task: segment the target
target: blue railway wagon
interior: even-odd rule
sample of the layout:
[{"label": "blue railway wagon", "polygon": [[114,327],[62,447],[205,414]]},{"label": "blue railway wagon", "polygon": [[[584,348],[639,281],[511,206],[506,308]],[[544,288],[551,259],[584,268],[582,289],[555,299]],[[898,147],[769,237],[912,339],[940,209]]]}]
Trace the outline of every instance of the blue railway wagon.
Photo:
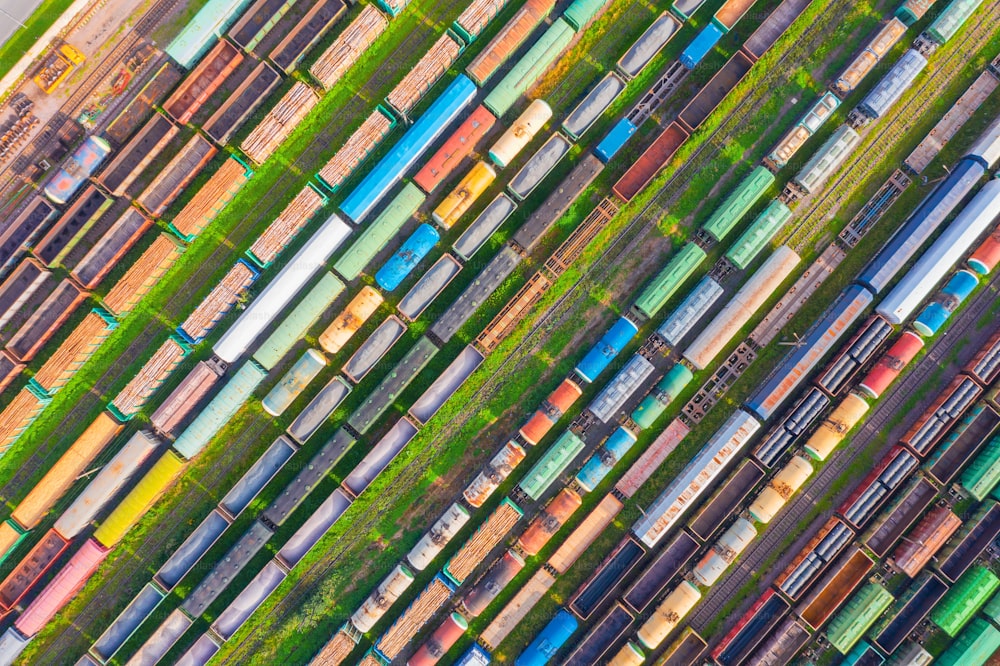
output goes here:
[{"label": "blue railway wagon", "polygon": [[406,278],[423,258],[430,252],[440,239],[440,235],[433,226],[425,223],[420,225],[398,250],[377,272],[375,278],[377,283],[388,292],[395,290]]},{"label": "blue railway wagon", "polygon": [[620,425],[605,442],[601,449],[590,458],[576,475],[576,479],[581,488],[589,492],[593,491],[636,442],[636,435]]},{"label": "blue railway wagon", "polygon": [[681,64],[685,67],[693,70],[706,56],[715,46],[723,36],[723,31],[714,24],[709,24],[703,29],[681,54],[680,59]]},{"label": "blue railway wagon", "polygon": [[611,362],[622,350],[625,346],[638,332],[638,327],[628,319],[622,317],[614,325],[575,367],[575,371],[587,382],[593,382],[601,372],[605,370]]},{"label": "blue railway wagon", "polygon": [[594,150],[595,154],[603,163],[607,164],[621,149],[634,134],[637,130],[636,126],[626,118],[622,118],[601,141]]},{"label": "blue railway wagon", "polygon": [[515,659],[515,666],[543,666],[551,661],[555,655],[566,643],[578,627],[578,622],[572,614],[562,608],[520,655]]},{"label": "blue railway wagon", "polygon": [[406,172],[474,98],[477,90],[475,85],[468,77],[460,74],[409,129],[392,148],[350,193],[341,205],[341,210],[356,223],[360,223],[364,218],[389,190],[404,176]]}]

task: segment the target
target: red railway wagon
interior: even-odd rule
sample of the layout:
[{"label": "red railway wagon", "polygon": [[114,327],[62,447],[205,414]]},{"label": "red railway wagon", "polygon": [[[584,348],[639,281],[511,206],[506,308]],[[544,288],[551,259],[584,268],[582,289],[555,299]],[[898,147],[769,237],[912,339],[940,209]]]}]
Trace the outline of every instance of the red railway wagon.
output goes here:
[{"label": "red railway wagon", "polygon": [[157,71],[133,99],[127,104],[125,108],[110,124],[102,134],[115,146],[122,146],[135,133],[146,120],[155,105],[161,102],[183,77],[181,70],[169,60]]},{"label": "red railway wagon", "polygon": [[998,329],[990,339],[963,370],[978,381],[985,387],[989,387],[997,378],[1000,373],[1000,329]]},{"label": "red railway wagon", "polygon": [[268,96],[281,82],[281,76],[266,62],[262,61],[256,67],[208,120],[202,126],[207,135],[217,143],[222,144],[226,143],[256,109],[266,100]]},{"label": "red railway wagon", "polygon": [[472,153],[477,143],[489,132],[496,122],[496,117],[480,104],[413,178],[413,182],[429,194],[452,174],[461,162]]},{"label": "red railway wagon", "polygon": [[87,297],[89,293],[77,287],[70,279],[65,279],[31,316],[7,344],[7,349],[18,361],[27,362],[34,358],[41,349],[76,309]]},{"label": "red railway wagon", "polygon": [[164,110],[181,125],[185,125],[204,104],[223,84],[244,59],[244,55],[236,46],[224,39],[220,39],[216,45],[185,78],[183,82],[163,105]]},{"label": "red railway wagon", "polygon": [[689,137],[689,133],[678,122],[672,122],[642,154],[621,177],[615,184],[612,189],[615,194],[624,201],[631,201],[656,175]]},{"label": "red railway wagon", "polygon": [[0,586],[0,606],[7,611],[18,604],[28,592],[51,567],[62,553],[67,549],[69,542],[54,529],[50,529],[29,552],[6,578]]}]

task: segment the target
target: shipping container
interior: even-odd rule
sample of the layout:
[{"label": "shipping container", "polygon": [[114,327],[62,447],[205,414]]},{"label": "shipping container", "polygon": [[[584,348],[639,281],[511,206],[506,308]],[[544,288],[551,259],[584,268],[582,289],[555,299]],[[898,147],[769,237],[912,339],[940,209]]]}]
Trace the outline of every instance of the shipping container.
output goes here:
[{"label": "shipping container", "polygon": [[161,216],[174,201],[208,164],[219,151],[200,134],[196,133],[192,137],[156,176],[148,186],[135,198],[135,202],[147,213],[155,217]]},{"label": "shipping container", "polygon": [[647,547],[654,547],[678,520],[685,510],[695,503],[727,465],[741,453],[749,440],[760,427],[759,421],[746,412],[738,410],[716,431],[697,455],[667,487],[648,508],[646,514],[637,521],[632,529]]},{"label": "shipping container", "polygon": [[244,78],[242,82],[211,117],[202,124],[202,128],[208,136],[218,144],[225,144],[237,132],[256,109],[268,98],[270,94],[280,83],[282,77],[267,63],[262,61]]},{"label": "shipping container", "polygon": [[343,374],[357,385],[378,363],[407,330],[406,324],[392,314],[376,328],[343,366]]},{"label": "shipping container", "polygon": [[[213,509],[191,534],[171,554],[154,576],[154,584],[149,584],[148,587],[170,591],[189,573],[231,524],[231,520],[217,509]],[[137,604],[139,596],[132,602]]]},{"label": "shipping container", "polygon": [[49,180],[42,192],[54,203],[60,205],[67,203],[79,190],[90,176],[93,175],[112,151],[111,145],[104,138],[97,136],[88,136],[83,142],[66,160]]},{"label": "shipping container", "polygon": [[228,78],[244,60],[243,53],[229,41],[220,39],[215,46],[203,57],[199,63],[184,79],[169,98],[163,104],[163,110],[180,125],[186,125],[195,114],[224,83]]},{"label": "shipping container", "polygon": [[627,84],[625,80],[612,71],[602,79],[577,105],[567,116],[562,124],[562,128],[572,140],[578,141],[613,103],[624,90]]},{"label": "shipping container", "polygon": [[307,12],[299,22],[271,52],[269,58],[275,65],[287,73],[291,73],[312,48],[333,26],[342,17],[346,10],[346,6],[343,0],[320,0]]},{"label": "shipping container", "polygon": [[87,292],[80,289],[70,279],[64,279],[44,300],[16,332],[7,340],[6,351],[18,361],[26,363],[32,360],[87,297]]},{"label": "shipping container", "polygon": [[310,68],[310,74],[327,90],[333,88],[362,55],[388,27],[388,21],[384,15],[372,5],[365,5],[354,19],[324,52]]},{"label": "shipping container", "polygon": [[184,26],[180,32],[166,47],[165,52],[182,67],[188,69],[200,59],[217,38],[229,28],[249,4],[251,0],[209,0]]},{"label": "shipping container", "polygon": [[348,423],[360,434],[366,433],[382,416],[438,352],[438,347],[425,336],[421,336],[416,343],[392,369],[384,375],[383,379],[376,388],[369,392],[364,401],[348,418]]},{"label": "shipping container", "polygon": [[356,223],[360,223],[372,209],[404,175],[460,113],[473,101],[477,87],[465,76],[459,74],[397,142],[393,148],[379,161],[355,187],[340,205],[341,210]]},{"label": "shipping container", "polygon": [[408,414],[422,425],[427,423],[430,419],[459,388],[484,361],[485,357],[470,345],[464,348],[455,359],[424,392],[409,409]]},{"label": "shipping container", "polygon": [[728,303],[684,350],[683,355],[696,370],[703,370],[713,361],[791,274],[800,261],[800,257],[787,246],[783,245],[776,250],[744,284]]},{"label": "shipping container", "polygon": [[336,376],[326,384],[300,413],[287,430],[288,434],[300,444],[304,444],[327,420],[353,389],[342,377]]},{"label": "shipping container", "polygon": [[413,178],[413,182],[428,193],[432,193],[436,187],[449,178],[454,171],[473,151],[478,143],[492,128],[496,122],[496,117],[480,104],[427,162]]},{"label": "shipping container", "polygon": [[332,254],[348,236],[351,230],[337,215],[332,215],[308,240],[277,275],[250,304],[239,318],[213,347],[214,354],[227,363],[233,363],[249,349],[264,330],[268,328],[290,302],[297,296],[299,291],[318,273]]},{"label": "shipping container", "polygon": [[564,18],[557,18],[534,43],[531,47],[507,72],[501,81],[494,86],[483,101],[483,105],[499,118],[509,111],[534,84],[548,68],[552,66],[574,38],[574,29]]},{"label": "shipping container", "polygon": [[369,225],[334,265],[334,269],[347,280],[352,280],[358,277],[379,252],[391,241],[425,200],[426,196],[413,184],[408,183]]},{"label": "shipping container", "polygon": [[626,78],[631,79],[639,75],[646,65],[653,60],[678,31],[683,24],[667,12],[662,12],[617,62],[616,68]]},{"label": "shipping container", "polygon": [[416,435],[419,430],[405,417],[399,419],[393,426],[373,447],[367,454],[344,479],[342,483],[343,487],[356,497],[362,493]]},{"label": "shipping container", "polygon": [[468,76],[479,85],[483,86],[519,48],[554,7],[555,0],[527,0],[524,4],[466,68]]},{"label": "shipping container", "polygon": [[153,222],[135,208],[128,208],[107,230],[69,273],[79,284],[88,289],[96,288],[106,276],[141,238],[145,232],[153,226]]},{"label": "shipping container", "polygon": [[770,418],[816,366],[846,331],[860,316],[862,312],[873,300],[871,292],[859,286],[853,286],[844,290],[834,303],[830,305],[826,315],[810,329],[801,345],[784,358],[772,374],[746,403],[748,408],[764,420]]},{"label": "shipping container", "polygon": [[178,386],[151,416],[151,423],[157,431],[172,437],[179,434],[181,425],[220,379],[220,375],[216,369],[202,360],[189,372]]},{"label": "shipping container", "polygon": [[244,260],[240,259],[176,330],[188,343],[195,344],[203,340],[236,305],[244,296],[246,292],[259,276],[261,272]]},{"label": "shipping container", "polygon": [[30,637],[36,635],[76,594],[93,574],[110,552],[93,539],[88,539],[82,545],[34,600],[15,621],[14,628],[23,636]]},{"label": "shipping container", "polygon": [[178,437],[172,447],[189,460],[196,456],[228,422],[249,398],[251,393],[257,388],[267,375],[266,371],[252,360],[248,360],[235,372],[213,398]]},{"label": "shipping container", "polygon": [[454,591],[454,587],[441,576],[437,575],[421,593],[399,617],[396,621],[375,643],[376,654],[388,661],[395,659],[410,643],[413,638],[428,621],[447,603]]},{"label": "shipping container", "polygon": [[629,168],[613,186],[612,190],[618,197],[627,202],[632,200],[654,178],[686,140],[690,134],[676,122],[672,122],[663,131]]},{"label": "shipping container", "polygon": [[461,270],[462,265],[449,254],[445,253],[438,261],[433,264],[399,302],[397,307],[402,316],[410,321],[415,321],[447,286]]},{"label": "shipping container", "polygon": [[[460,503],[454,502],[446,511],[432,526],[414,546],[405,557],[416,570],[421,571],[425,570],[457,533],[469,522],[471,515]],[[360,630],[367,631],[359,626]]]}]

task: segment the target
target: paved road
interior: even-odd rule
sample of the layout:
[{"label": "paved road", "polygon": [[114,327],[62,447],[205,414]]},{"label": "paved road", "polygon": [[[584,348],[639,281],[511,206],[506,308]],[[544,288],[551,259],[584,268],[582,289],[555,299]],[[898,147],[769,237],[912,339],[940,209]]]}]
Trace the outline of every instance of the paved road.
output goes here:
[{"label": "paved road", "polygon": [[42,0],[0,0],[0,47],[4,44],[11,36],[21,29],[21,24],[25,23],[37,7],[41,4]]},{"label": "paved road", "polygon": [[[758,571],[817,502],[828,495],[832,485],[848,468],[859,453],[873,446],[903,404],[922,388],[923,383],[939,368],[944,368],[944,374],[937,383],[937,387],[946,385],[972,357],[995,330],[995,325],[975,331],[975,323],[998,297],[1000,275],[998,271],[984,289],[977,294],[943,335],[938,338],[918,364],[878,402],[860,430],[847,444],[837,450],[805,492],[798,494],[770,526],[762,539],[755,541],[723,579],[711,589],[690,619],[690,625],[700,632],[710,623],[721,609],[745,584],[749,576]],[[736,620],[787,565],[833,513],[831,508],[812,522],[761,578],[756,592],[748,595],[739,608],[731,612],[724,627],[716,633],[717,638],[723,636]],[[877,460],[896,442],[914,420],[909,417],[888,432],[883,444],[874,451],[872,460]],[[936,398],[936,387],[924,388],[924,396],[912,411],[913,416],[919,414]],[[964,338],[969,340],[958,352],[956,362],[950,365],[944,364],[955,348],[955,341]],[[838,506],[855,485],[851,483],[832,500],[830,507]]]}]

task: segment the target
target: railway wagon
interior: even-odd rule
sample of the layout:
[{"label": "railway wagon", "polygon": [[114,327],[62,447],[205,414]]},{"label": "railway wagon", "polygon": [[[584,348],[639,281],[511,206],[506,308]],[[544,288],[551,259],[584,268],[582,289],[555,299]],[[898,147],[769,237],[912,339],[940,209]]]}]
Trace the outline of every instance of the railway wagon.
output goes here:
[{"label": "railway wagon", "polygon": [[378,363],[384,355],[388,352],[407,330],[406,324],[396,316],[391,315],[378,326],[345,363],[342,369],[345,376],[355,384],[359,383]]},{"label": "railway wagon", "polygon": [[95,289],[111,271],[153,225],[152,221],[136,208],[128,208],[100,237],[69,273],[83,288]]},{"label": "railway wagon", "polygon": [[527,0],[495,36],[466,67],[466,74],[481,87],[494,75],[519,48],[546,17],[556,4],[554,0]]},{"label": "railway wagon", "polygon": [[503,79],[495,85],[483,101],[484,106],[500,119],[556,60],[574,38],[575,30],[563,17],[554,20],[551,24],[529,49],[507,72]]},{"label": "railway wagon", "polygon": [[466,488],[463,493],[466,502],[478,509],[520,463],[526,456],[525,450],[514,441],[508,441]]},{"label": "railway wagon", "polygon": [[635,578],[634,582],[628,587],[622,597],[623,604],[637,613],[643,613],[682,569],[686,567],[700,547],[698,542],[687,531],[681,531]]},{"label": "railway wagon", "polygon": [[406,118],[408,114],[420,100],[423,95],[439,80],[458,57],[464,49],[464,44],[461,39],[446,30],[384,99],[386,103],[400,118]]},{"label": "railway wagon", "polygon": [[41,196],[35,196],[26,207],[0,235],[0,268],[5,268],[12,263],[15,258],[20,255],[22,246],[31,242],[42,230],[46,224],[57,217],[58,211],[51,203]]},{"label": "railway wagon", "polygon": [[471,517],[469,511],[456,501],[446,511],[414,546],[406,556],[407,561],[418,571],[424,570],[462,528],[467,524]]},{"label": "railway wagon", "polygon": [[920,519],[937,495],[937,489],[928,479],[921,477],[914,477],[900,492],[895,502],[884,510],[862,537],[868,548],[878,557],[884,557],[902,536],[906,532]]},{"label": "railway wagon", "polygon": [[611,191],[625,202],[631,201],[638,193],[644,189],[667,163],[689,136],[689,132],[675,121],[669,124],[646,149],[613,186]]},{"label": "railway wagon", "polygon": [[348,280],[354,280],[392,239],[426,199],[426,196],[414,185],[409,182],[368,226],[334,265],[335,271]]},{"label": "railway wagon", "polygon": [[891,448],[855,488],[845,501],[835,510],[847,523],[857,530],[863,529],[876,515],[880,507],[902,484],[918,464],[917,458],[904,448],[898,445]]},{"label": "railway wagon", "polygon": [[784,196],[790,201],[800,195],[814,194],[822,190],[828,178],[838,170],[861,142],[861,137],[855,130],[844,124],[837,129],[806,163],[787,186],[784,191]]},{"label": "railway wagon", "polygon": [[868,364],[880,347],[892,333],[892,328],[886,320],[879,315],[874,315],[865,322],[854,336],[843,345],[840,352],[831,360],[816,380],[816,385],[830,396],[837,396],[845,386],[849,384],[860,369]]},{"label": "railway wagon", "polygon": [[882,25],[861,52],[841,74],[831,86],[831,90],[842,98],[852,92],[901,38],[906,31],[906,26],[903,22],[894,19]]},{"label": "railway wagon", "polygon": [[415,321],[444,290],[462,269],[462,264],[451,255],[445,252],[421,277],[398,303],[397,308],[402,316],[409,321]]},{"label": "railway wagon", "polygon": [[565,610],[560,610],[515,660],[515,666],[544,666],[560,651],[578,627],[579,623],[574,616]]},{"label": "railway wagon", "polygon": [[211,139],[220,145],[228,142],[250,117],[268,98],[281,81],[281,76],[266,61],[261,61],[229,96],[210,118],[202,124],[202,128]]},{"label": "railway wagon", "polygon": [[722,241],[746,214],[760,199],[766,191],[775,181],[775,176],[764,167],[758,166],[740,182],[729,196],[717,207],[715,211],[702,227],[704,231],[718,242]]},{"label": "railway wagon", "polygon": [[516,551],[508,550],[494,562],[480,579],[462,599],[461,606],[465,612],[473,617],[480,615],[524,567],[524,560]]},{"label": "railway wagon", "polygon": [[[753,64],[753,60],[741,51],[737,51],[678,115],[678,121],[689,134],[699,127],[728,95],[746,76]],[[706,32],[712,28],[715,24],[705,27]],[[682,64],[684,56],[682,53]]]},{"label": "railway wagon", "polygon": [[407,240],[403,242],[399,249],[375,274],[376,283],[387,292],[392,292],[405,280],[421,260],[430,252],[440,239],[440,235],[434,227],[425,223],[419,226]]},{"label": "railway wagon", "polygon": [[50,267],[61,263],[69,252],[81,238],[88,227],[112,205],[114,200],[92,185],[86,188],[76,200],[56,222],[43,237],[35,243],[32,252],[41,262]]},{"label": "railway wagon", "polygon": [[673,366],[642,401],[637,406],[630,417],[638,427],[645,429],[652,427],[665,410],[668,405],[679,397],[681,392],[693,378],[693,373],[685,365],[678,363]]},{"label": "railway wagon", "polygon": [[431,144],[472,100],[476,92],[476,86],[465,75],[458,75],[447,88],[413,124],[390,151],[373,167],[359,184],[349,193],[340,206],[345,215],[356,223],[360,223],[377,203],[402,177]]},{"label": "railway wagon", "polygon": [[704,504],[688,523],[688,528],[692,534],[707,542],[713,535],[738,508],[765,474],[761,468],[751,460],[746,460],[733,472],[719,488]]},{"label": "railway wagon", "polygon": [[790,208],[778,199],[774,199],[755,219],[742,235],[736,240],[726,253],[725,257],[734,265],[739,268],[745,270],[753,260],[770,242],[791,218],[793,214]]},{"label": "railway wagon", "polygon": [[509,245],[505,245],[489,262],[477,276],[435,323],[431,328],[431,332],[442,342],[448,342],[478,309],[501,285],[513,272],[523,259],[517,250]]},{"label": "railway wagon", "polygon": [[758,534],[756,527],[752,522],[744,518],[737,518],[735,522],[724,532],[692,569],[692,577],[700,586],[707,587],[713,586],[728,568],[750,544]]},{"label": "railway wagon", "polygon": [[145,189],[135,198],[135,202],[147,213],[155,218],[162,215],[181,193],[207,165],[218,152],[217,148],[200,134],[195,134],[155,177]]},{"label": "railway wagon", "polygon": [[975,511],[940,553],[937,568],[944,579],[954,584],[977,560],[1000,532],[1000,505],[992,501],[986,501]]},{"label": "railway wagon", "polygon": [[88,296],[88,292],[80,289],[70,279],[64,279],[37,308],[18,330],[7,340],[6,351],[18,361],[25,363],[30,362]]},{"label": "railway wagon", "polygon": [[797,610],[800,616],[811,629],[818,630],[824,626],[826,622],[840,607],[867,576],[874,564],[868,555],[858,548],[851,548],[837,559],[834,564],[812,590],[798,605]]},{"label": "railway wagon", "polygon": [[771,589],[767,589],[758,600],[756,600],[712,651],[711,655],[717,663],[725,666],[742,663],[754,651],[785,616],[789,609],[789,603]]},{"label": "railway wagon", "polygon": [[341,377],[337,376],[328,382],[300,413],[287,429],[288,434],[301,445],[307,442],[327,420],[352,390],[350,384]]},{"label": "railway wagon", "polygon": [[250,0],[209,0],[166,47],[165,52],[183,68],[190,69],[206,52],[222,33],[226,32],[250,3]]},{"label": "railway wagon", "polygon": [[910,49],[903,54],[893,67],[864,98],[861,102],[848,116],[848,122],[856,127],[862,127],[874,120],[884,117],[910,87],[927,65],[927,58],[915,49]]},{"label": "railway wagon", "polygon": [[662,12],[616,63],[616,70],[628,80],[635,78],[662,50],[682,27],[682,22],[667,12]]},{"label": "railway wagon", "polygon": [[343,487],[355,497],[359,496],[412,439],[418,432],[417,427],[408,419],[404,417],[399,419],[358,464],[344,479],[342,483]]},{"label": "railway wagon", "polygon": [[258,165],[266,161],[291,134],[319,102],[319,97],[311,87],[300,81],[295,83],[254,128],[240,144],[240,149],[250,161]]},{"label": "railway wagon", "polygon": [[961,519],[945,507],[936,507],[928,512],[906,537],[905,541],[896,548],[889,561],[896,568],[912,578],[916,577],[936,553],[962,524]]},{"label": "railway wagon", "polygon": [[613,644],[618,641],[633,624],[635,619],[631,612],[618,602],[612,608],[579,643],[565,662],[568,666],[588,666],[592,664],[601,663],[603,658],[607,657]]},{"label": "railway wagon", "polygon": [[672,256],[667,264],[648,284],[643,290],[633,304],[633,310],[643,317],[652,319],[658,313],[707,257],[705,250],[693,242],[688,242],[677,252]]},{"label": "railway wagon", "polygon": [[623,458],[636,442],[636,435],[624,427],[620,426],[605,441],[594,455],[590,457],[577,474],[575,479],[582,489],[591,493],[604,479],[619,461]]},{"label": "railway wagon", "polygon": [[632,530],[647,547],[654,547],[679,519],[686,509],[690,507],[724,469],[745,447],[749,440],[760,427],[760,422],[744,410],[736,410],[713,435],[697,455],[667,487],[647,510],[647,514],[634,524]]},{"label": "railway wagon", "polygon": [[578,142],[598,119],[614,102],[625,89],[627,82],[615,72],[610,72],[593,88],[567,116],[562,124],[562,128],[571,139]]},{"label": "railway wagon", "polygon": [[269,414],[275,417],[279,417],[305,389],[309,384],[327,366],[327,360],[321,353],[314,349],[308,349],[285,374],[281,379],[262,400],[262,408]]},{"label": "railway wagon", "polygon": [[55,173],[43,189],[43,193],[55,204],[60,205],[67,203],[79,190],[88,178],[93,175],[112,151],[110,143],[102,137],[92,135],[87,137],[83,142]]},{"label": "railway wagon", "polygon": [[524,476],[519,484],[519,488],[531,499],[537,500],[557,481],[560,476],[585,447],[585,443],[579,436],[567,429],[545,452],[535,464]]},{"label": "railway wagon", "polygon": [[507,4],[507,0],[472,0],[452,25],[452,29],[468,44],[472,43],[492,20],[502,11]]},{"label": "railway wagon", "polygon": [[774,587],[791,601],[798,601],[802,596],[854,539],[855,531],[839,518],[833,516],[820,529],[784,570],[774,580]]},{"label": "railway wagon", "polygon": [[799,121],[776,145],[765,159],[765,163],[776,170],[784,168],[807,140],[817,132],[838,107],[840,103],[837,97],[830,92],[826,92],[810,108]]},{"label": "railway wagon", "polygon": [[517,544],[524,553],[530,556],[535,556],[582,504],[582,499],[579,494],[569,488],[563,488],[535,518],[518,538]]},{"label": "railway wagon", "polygon": [[236,46],[222,38],[184,79],[174,92],[163,104],[163,110],[181,126],[187,124],[197,112],[225,82],[228,78],[245,59],[242,53]]},{"label": "railway wagon", "polygon": [[351,617],[350,622],[359,632],[368,632],[380,620],[391,606],[415,580],[413,574],[404,564],[398,564],[390,573],[375,589]]},{"label": "railway wagon", "polygon": [[468,621],[460,614],[453,611],[407,661],[410,666],[432,666],[438,662],[468,629]]},{"label": "railway wagon", "polygon": [[430,195],[442,182],[447,180],[457,167],[472,153],[479,141],[487,135],[496,123],[496,117],[480,104],[413,177],[413,182]]},{"label": "railway wagon", "polygon": [[862,287],[855,285],[844,290],[830,307],[826,315],[810,329],[803,344],[784,358],[775,371],[746,403],[748,409],[765,421],[774,415],[787,398],[793,393],[852,324],[860,317],[862,312],[874,299],[872,293]]},{"label": "railway wagon", "polygon": [[347,72],[387,28],[389,22],[385,15],[373,5],[365,5],[353,20],[310,68],[310,73],[327,91],[335,86]]},{"label": "railway wagon", "polygon": [[656,608],[651,616],[639,629],[637,635],[640,642],[644,647],[655,650],[700,600],[702,595],[699,589],[690,582],[683,580],[663,600]]},{"label": "railway wagon", "polygon": [[496,177],[496,172],[492,167],[483,162],[477,162],[455,188],[432,212],[432,219],[446,230],[454,226],[493,182]]},{"label": "railway wagon", "polygon": [[287,74],[292,72],[312,48],[343,16],[346,11],[344,0],[322,0],[312,6],[299,22],[269,54],[270,61]]}]

